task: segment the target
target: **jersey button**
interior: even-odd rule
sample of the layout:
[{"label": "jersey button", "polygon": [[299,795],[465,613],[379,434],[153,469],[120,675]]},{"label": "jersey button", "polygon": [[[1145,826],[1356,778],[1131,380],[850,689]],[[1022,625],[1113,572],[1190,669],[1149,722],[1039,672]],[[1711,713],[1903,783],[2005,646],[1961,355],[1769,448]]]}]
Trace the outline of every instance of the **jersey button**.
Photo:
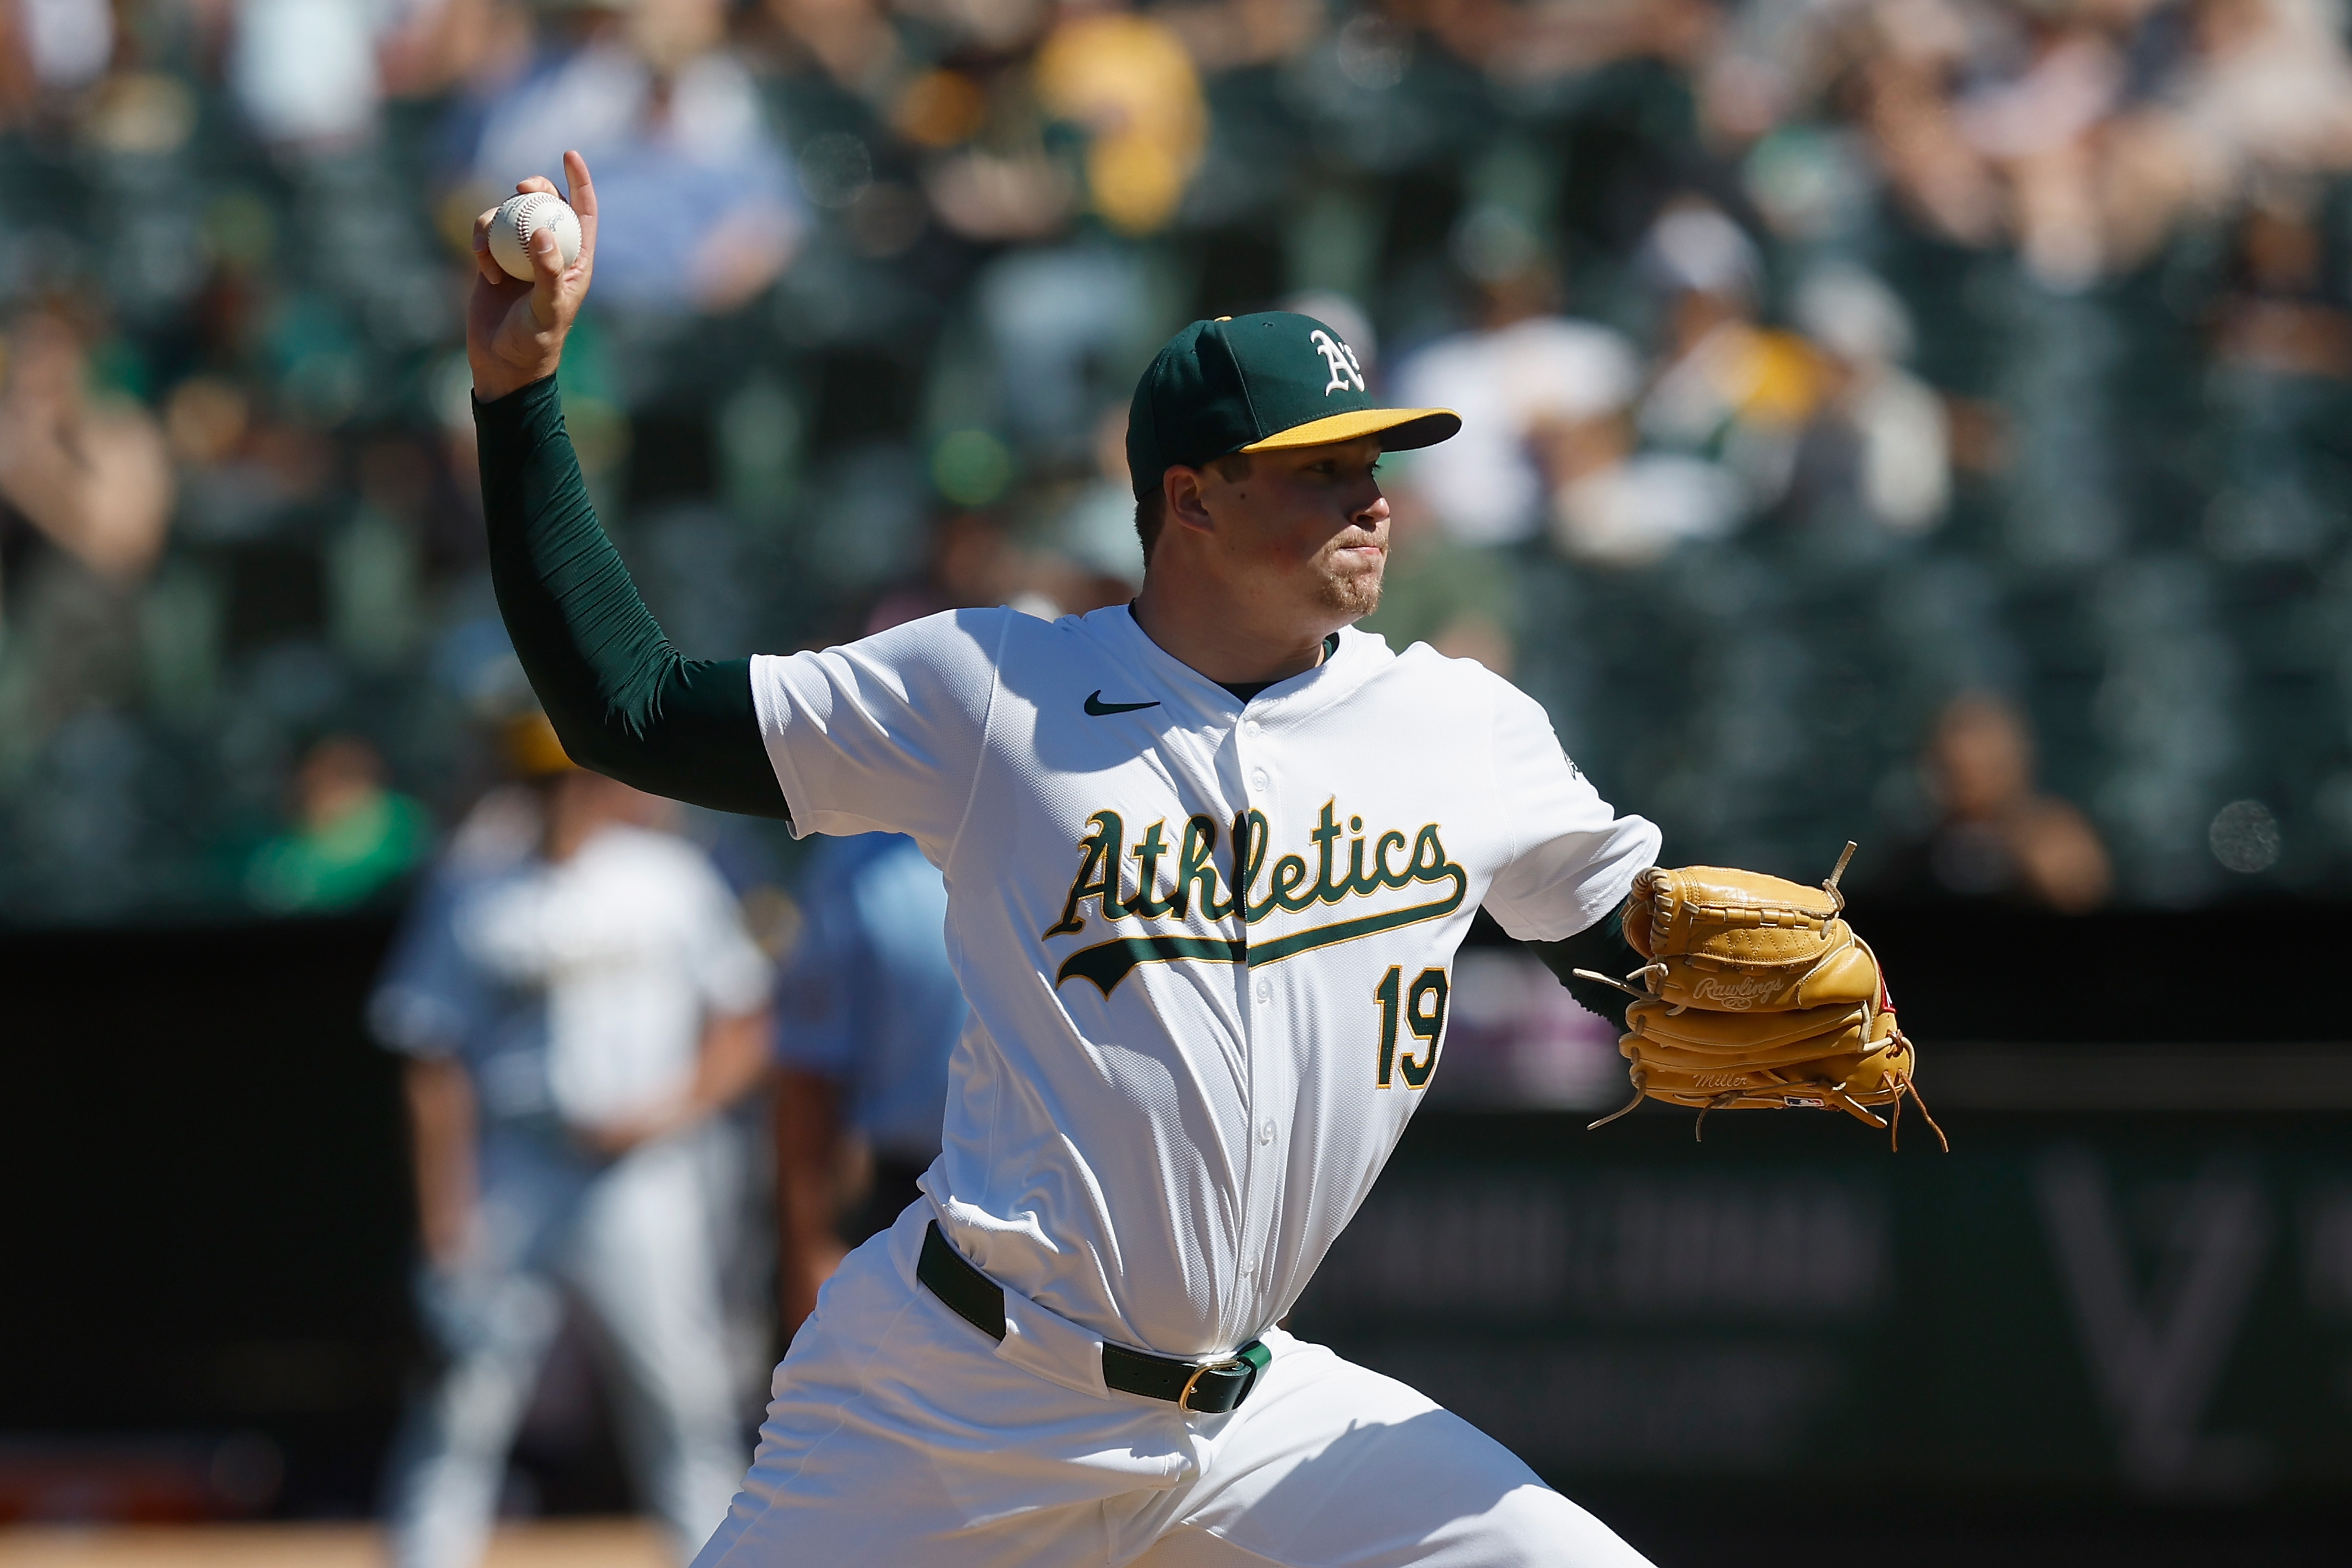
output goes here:
[{"label": "jersey button", "polygon": [[1265,1003],[1271,1000],[1272,990],[1270,981],[1261,978],[1255,983],[1255,993],[1257,1002]]},{"label": "jersey button", "polygon": [[1262,727],[1258,721],[1252,719],[1244,721],[1244,732],[1252,736],[1256,736],[1261,732]]},{"label": "jersey button", "polygon": [[1275,1142],[1277,1131],[1276,1122],[1270,1118],[1262,1123],[1257,1131],[1258,1142],[1262,1145],[1270,1145]]},{"label": "jersey button", "polygon": [[1253,788],[1262,793],[1268,787],[1269,776],[1265,769],[1260,768],[1253,771],[1250,776]]}]

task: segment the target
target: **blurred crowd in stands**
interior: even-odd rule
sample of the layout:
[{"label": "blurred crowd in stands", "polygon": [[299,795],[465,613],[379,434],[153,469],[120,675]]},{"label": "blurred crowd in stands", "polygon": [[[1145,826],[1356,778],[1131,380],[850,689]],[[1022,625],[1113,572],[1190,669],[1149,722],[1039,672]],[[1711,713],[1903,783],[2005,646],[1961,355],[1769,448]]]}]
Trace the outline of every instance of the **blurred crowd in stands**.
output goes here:
[{"label": "blurred crowd in stands", "polygon": [[[2258,889],[2352,892],[2352,53],[2330,0],[0,0],[0,921],[19,924],[344,908],[389,894],[495,775],[495,728],[529,702],[486,582],[458,319],[472,216],[572,146],[589,157],[604,209],[595,295],[564,366],[567,417],[604,517],[680,647],[704,657],[819,645],[949,605],[1008,603],[1047,616],[1121,601],[1140,572],[1119,441],[1133,375],[1183,321],[1287,304],[1339,327],[1390,395],[1463,411],[1459,440],[1389,463],[1397,535],[1379,631],[1482,659],[1535,693],[1603,791],[1666,826],[1668,856],[1822,876],[1846,837],[1865,844],[1854,877],[1912,895],[2180,905]],[[756,883],[783,847],[751,826],[703,823]]]}]

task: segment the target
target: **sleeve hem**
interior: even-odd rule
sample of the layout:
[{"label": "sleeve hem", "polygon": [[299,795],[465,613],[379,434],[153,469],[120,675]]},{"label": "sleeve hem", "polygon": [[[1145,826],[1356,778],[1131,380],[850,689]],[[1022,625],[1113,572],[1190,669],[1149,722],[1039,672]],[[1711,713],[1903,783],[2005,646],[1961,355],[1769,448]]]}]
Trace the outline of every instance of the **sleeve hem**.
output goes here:
[{"label": "sleeve hem", "polygon": [[1488,911],[1507,933],[1516,941],[1549,942],[1566,940],[1587,931],[1630,895],[1633,879],[1654,861],[1663,838],[1658,827],[1643,819],[1639,838],[1646,841],[1646,847],[1629,858],[1622,876],[1612,876],[1598,886],[1601,890],[1596,898],[1580,901],[1574,923],[1541,920],[1524,923],[1502,910],[1487,905]]},{"label": "sleeve hem", "polygon": [[785,820],[788,830],[795,840],[804,838],[815,832],[803,818],[820,814],[792,765],[785,743],[786,728],[793,715],[789,702],[779,707],[773,700],[775,687],[762,678],[762,667],[781,660],[785,656],[754,655],[747,662],[751,695],[761,746],[784,801],[800,805]]},{"label": "sleeve hem", "polygon": [[494,399],[483,400],[476,394],[469,395],[478,426],[492,420],[520,419],[553,394],[557,380],[556,374],[551,374]]}]

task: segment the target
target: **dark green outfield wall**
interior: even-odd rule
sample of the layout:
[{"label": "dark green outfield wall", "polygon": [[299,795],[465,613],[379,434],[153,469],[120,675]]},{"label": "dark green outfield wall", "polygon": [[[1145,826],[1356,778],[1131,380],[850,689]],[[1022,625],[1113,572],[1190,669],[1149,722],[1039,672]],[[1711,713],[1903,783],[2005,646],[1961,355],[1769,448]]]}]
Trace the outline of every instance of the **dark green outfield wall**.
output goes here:
[{"label": "dark green outfield wall", "polygon": [[[1870,927],[1924,1053],[1923,1080],[1957,1146],[1948,1158],[1906,1117],[1903,1149],[1831,1114],[1718,1115],[1695,1146],[1687,1117],[1655,1110],[1590,1134],[1574,1114],[1423,1114],[1297,1316],[1297,1329],[1417,1384],[1496,1433],[1668,1564],[1724,1563],[2335,1563],[2352,1516],[2352,1047],[2328,999],[2271,995],[2261,942],[2285,920],[2352,930],[2342,913],[2269,909],[2068,924],[1876,910]],[[217,1486],[224,1448],[257,1436],[278,1456],[275,1478],[237,1493],[278,1513],[362,1511],[415,1349],[403,1300],[408,1218],[394,1073],[360,1031],[357,1007],[389,931],[380,920],[233,929],[13,935],[0,944],[0,1519],[41,1489],[58,1455],[178,1454],[194,1487]],[[542,1493],[558,1505],[618,1507],[608,1476]]]},{"label": "dark green outfield wall", "polygon": [[1562,1485],[1703,1475],[1758,1491],[1801,1484],[1863,1513],[1909,1506],[2005,1508],[2075,1500],[2110,1504],[2320,1505],[2352,1495],[2352,1139],[2341,1116],[2026,1116],[1952,1111],[1953,1155],[1909,1140],[1897,1156],[1862,1129],[1824,1117],[1716,1117],[1696,1148],[1685,1119],[1656,1114],[1589,1134],[1565,1117],[1435,1118],[1417,1127],[1300,1307],[1296,1327],[1420,1387],[1507,1442]]}]

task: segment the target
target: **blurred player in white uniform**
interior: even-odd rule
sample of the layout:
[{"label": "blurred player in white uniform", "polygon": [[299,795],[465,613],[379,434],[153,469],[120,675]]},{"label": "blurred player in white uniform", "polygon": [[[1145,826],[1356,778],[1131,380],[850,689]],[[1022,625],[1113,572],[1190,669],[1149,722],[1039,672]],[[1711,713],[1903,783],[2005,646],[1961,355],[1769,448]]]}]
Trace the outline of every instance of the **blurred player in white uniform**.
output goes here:
[{"label": "blurred player in white uniform", "polygon": [[[775,1126],[780,1291],[786,1340],[814,1309],[816,1292],[851,1246],[887,1228],[919,1191],[919,1180],[940,1153],[950,1058],[969,1013],[944,945],[947,891],[917,845],[901,836],[876,834],[824,840],[799,888],[805,928],[777,981]],[[864,1165],[866,1192],[853,1203],[843,1203],[842,1174],[852,1164]]]},{"label": "blurred player in white uniform", "polygon": [[567,1290],[589,1308],[615,1381],[624,1444],[645,1499],[688,1555],[722,1516],[743,1464],[714,1247],[731,1194],[714,1191],[713,1114],[753,1085],[764,1071],[767,961],[745,933],[732,895],[695,845],[638,825],[657,802],[571,764],[537,714],[509,728],[509,746],[532,797],[505,796],[463,828],[412,912],[370,1006],[378,1037],[405,1057],[425,1265],[419,1283],[423,1315],[445,1363],[410,1412],[393,1454],[389,1504],[396,1568],[468,1568],[481,1559],[515,1433],[562,1316]]},{"label": "blurred player in white uniform", "polygon": [[1389,518],[1375,473],[1381,451],[1443,441],[1460,423],[1450,410],[1377,407],[1349,347],[1324,322],[1283,311],[1192,324],[1163,349],[1136,391],[1127,441],[1148,574],[1134,603],[1049,623],[1008,610],[950,612],[825,651],[719,663],[682,658],[660,633],[597,523],[563,431],[553,371],[593,268],[594,197],[583,163],[566,157],[584,245],[569,268],[543,244],[525,284],[482,254],[468,317],[491,567],[516,648],[572,753],[645,789],[790,820],[796,833],[904,832],[946,876],[949,954],[973,1012],[953,1059],[942,1153],[898,1223],[845,1259],[778,1371],[757,1458],[700,1566],[1082,1564],[1635,1568],[1641,1557],[1492,1440],[1413,1391],[1278,1328],[1371,1184],[1440,1063],[1454,953],[1479,907],[1553,959],[1613,974],[1636,966],[1612,920],[1659,842],[1650,823],[1614,813],[1566,758],[1540,707],[1482,668],[1353,630],[1378,601]]}]

